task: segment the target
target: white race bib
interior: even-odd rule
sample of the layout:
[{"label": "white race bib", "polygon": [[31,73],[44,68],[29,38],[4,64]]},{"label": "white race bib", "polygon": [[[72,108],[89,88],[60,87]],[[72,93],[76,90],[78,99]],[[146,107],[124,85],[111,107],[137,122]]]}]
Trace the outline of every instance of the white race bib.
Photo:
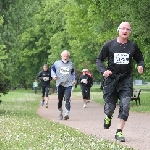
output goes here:
[{"label": "white race bib", "polygon": [[117,64],[129,64],[129,54],[127,53],[114,53],[114,63]]},{"label": "white race bib", "polygon": [[61,67],[60,69],[60,73],[63,74],[69,74],[69,68],[67,67]]},{"label": "white race bib", "polygon": [[44,81],[48,81],[49,79],[49,77],[44,77]]},{"label": "white race bib", "polygon": [[86,84],[87,83],[87,79],[82,79],[81,81]]}]

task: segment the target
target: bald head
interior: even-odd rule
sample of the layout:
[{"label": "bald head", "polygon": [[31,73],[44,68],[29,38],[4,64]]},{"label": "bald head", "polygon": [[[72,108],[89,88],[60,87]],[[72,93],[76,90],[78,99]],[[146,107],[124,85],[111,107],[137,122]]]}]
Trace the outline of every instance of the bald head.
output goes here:
[{"label": "bald head", "polygon": [[119,36],[120,40],[124,40],[124,42],[126,42],[130,35],[131,29],[130,23],[128,22],[122,22],[119,26],[117,30],[119,32]]},{"label": "bald head", "polygon": [[129,22],[122,22],[119,26],[119,28],[123,28],[126,27],[131,30],[131,27]]},{"label": "bald head", "polygon": [[120,29],[124,29],[125,30],[126,29],[130,31],[131,31],[131,27],[129,22],[123,22],[119,25],[118,30]]}]

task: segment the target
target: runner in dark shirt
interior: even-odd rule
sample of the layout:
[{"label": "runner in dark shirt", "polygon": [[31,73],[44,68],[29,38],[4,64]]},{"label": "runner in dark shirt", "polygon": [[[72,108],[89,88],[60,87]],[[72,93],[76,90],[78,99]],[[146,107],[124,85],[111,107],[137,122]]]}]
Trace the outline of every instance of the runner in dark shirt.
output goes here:
[{"label": "runner in dark shirt", "polygon": [[43,107],[45,100],[46,102],[46,108],[48,108],[48,98],[49,100],[48,95],[50,86],[50,82],[52,78],[51,79],[51,74],[48,68],[48,66],[46,63],[43,67],[43,70],[40,71],[38,75],[38,80],[39,78],[41,82],[42,94],[42,102],[41,103]]},{"label": "runner in dark shirt", "polygon": [[[117,131],[115,137],[115,138],[121,142],[122,142],[126,141],[122,134],[122,131],[126,121],[127,121],[129,114],[130,104],[130,100],[132,95],[133,87],[133,82],[131,72],[132,74],[132,60],[133,58],[136,62],[138,67],[137,68],[139,73],[142,74],[143,72],[144,64],[144,60],[141,52],[137,45],[129,40],[128,40],[131,30],[130,24],[127,22],[122,22],[118,28],[119,35],[116,39],[109,41],[105,43],[96,60],[96,62],[99,72],[103,75],[104,79],[103,86],[102,85],[103,91],[103,97],[105,102],[104,109],[104,113],[106,114],[106,118],[104,120],[104,128],[108,130],[111,125],[111,121],[116,105],[118,98],[120,101],[120,105],[118,118],[120,119],[118,125]],[[107,67],[105,67],[104,62],[106,58],[108,63]]]},{"label": "runner in dark shirt", "polygon": [[79,81],[81,88],[82,92],[83,100],[84,103],[83,108],[86,108],[88,97],[89,99],[89,90],[90,76],[87,74],[85,73],[89,70],[87,69],[83,69],[82,72],[83,74],[80,76]]}]

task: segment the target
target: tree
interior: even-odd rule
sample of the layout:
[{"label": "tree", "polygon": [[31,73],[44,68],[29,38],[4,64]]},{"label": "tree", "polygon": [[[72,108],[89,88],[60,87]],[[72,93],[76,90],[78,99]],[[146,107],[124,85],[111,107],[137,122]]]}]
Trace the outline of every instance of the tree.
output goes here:
[{"label": "tree", "polygon": [[[1,8],[0,15],[4,16],[3,17],[3,23],[1,27],[1,40],[2,44],[4,44],[6,48],[5,49],[8,55],[7,64],[5,64],[5,70],[6,68],[8,72],[7,73],[11,75],[12,80],[11,81],[11,85],[12,87],[16,87],[19,84],[26,84],[26,77],[28,79],[31,77],[29,76],[24,76],[27,74],[26,71],[29,72],[28,69],[22,67],[25,66],[21,64],[22,62],[20,61],[22,46],[22,39],[21,41],[22,33],[26,32],[24,31],[35,23],[32,21],[34,14],[39,11],[41,3],[41,0],[37,0],[33,2],[29,0],[24,1],[22,0],[13,1],[11,0],[7,0],[5,1],[1,1],[0,6]],[[20,75],[17,77],[16,79],[16,75]],[[22,80],[24,80],[25,78],[25,81]]]},{"label": "tree", "polygon": [[113,0],[109,1],[103,0],[64,0],[66,1],[58,0],[35,0],[34,2],[29,0],[24,1],[20,0],[15,1],[9,0],[5,1],[0,1],[0,16],[3,16],[2,26],[0,26],[1,31],[0,42],[1,47],[0,66],[6,70],[7,70],[7,75],[11,77],[11,86],[13,87],[20,84],[26,87],[31,84],[34,79],[36,78],[37,74],[45,63],[52,65],[56,59],[60,59],[60,54],[65,48],[71,52],[71,59],[74,63],[77,73],[80,74],[83,68],[88,68],[93,74],[95,80],[100,80],[101,78],[95,64],[95,60],[102,46],[105,42],[118,36],[116,30],[118,25],[123,21],[130,21],[133,31],[130,38],[138,44],[144,55],[146,63],[145,75],[139,76],[137,72],[136,66],[134,63],[134,74],[136,78],[145,79],[149,76],[150,60],[150,52],[149,24],[150,22],[148,18],[150,14],[149,7],[150,9],[150,2],[146,0],[138,1],[132,0],[128,1],[118,0],[120,1]]}]

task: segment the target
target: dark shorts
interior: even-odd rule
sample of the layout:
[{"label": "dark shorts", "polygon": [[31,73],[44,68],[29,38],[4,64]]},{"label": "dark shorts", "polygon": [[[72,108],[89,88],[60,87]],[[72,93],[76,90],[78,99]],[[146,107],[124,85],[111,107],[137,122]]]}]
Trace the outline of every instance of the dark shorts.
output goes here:
[{"label": "dark shorts", "polygon": [[121,80],[116,81],[116,79],[114,78],[109,77],[105,78],[104,82],[103,91],[103,96],[105,104],[104,109],[105,114],[110,115],[112,115],[113,114],[116,107],[116,104],[119,98],[120,102],[119,114],[118,117],[126,121],[129,115],[130,105],[130,99],[132,95],[133,89],[132,77],[130,76],[126,76],[128,77],[125,77]]},{"label": "dark shorts", "polygon": [[44,96],[48,97],[49,90],[49,86],[42,86],[42,97],[46,97]]},{"label": "dark shorts", "polygon": [[128,76],[121,80],[116,82],[117,81],[113,78],[109,77],[105,78],[104,82],[103,91],[103,95],[104,101],[108,103],[110,102],[116,104],[116,103],[118,99],[122,100],[120,99],[127,97],[131,97],[132,95],[133,89],[133,85],[132,81],[133,81],[131,76]]},{"label": "dark shorts", "polygon": [[88,87],[82,86],[82,93],[83,99],[89,99],[89,88]]},{"label": "dark shorts", "polygon": [[61,108],[62,108],[62,102],[65,96],[65,107],[69,112],[71,107],[70,102],[71,92],[72,86],[66,87],[65,87],[61,85],[60,84],[57,88],[58,92],[58,109]]}]

